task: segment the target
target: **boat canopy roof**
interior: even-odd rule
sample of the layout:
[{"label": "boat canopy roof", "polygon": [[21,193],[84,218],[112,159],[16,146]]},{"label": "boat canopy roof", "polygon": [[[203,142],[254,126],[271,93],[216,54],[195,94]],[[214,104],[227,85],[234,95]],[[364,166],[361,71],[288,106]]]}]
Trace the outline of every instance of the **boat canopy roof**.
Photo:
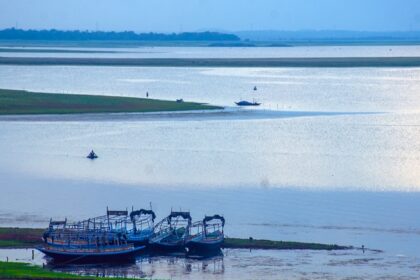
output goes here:
[{"label": "boat canopy roof", "polygon": [[217,215],[209,216],[205,216],[205,218],[203,220],[203,224],[206,225],[207,223],[208,222],[212,220],[220,220],[222,222],[222,226],[223,228],[225,224],[225,220],[224,217],[216,214]]},{"label": "boat canopy roof", "polygon": [[169,214],[168,219],[170,222],[172,218],[181,217],[184,219],[189,220],[190,223],[192,219],[190,213],[191,212],[182,212],[178,211],[176,212],[172,211],[170,215]]},{"label": "boat canopy roof", "polygon": [[126,210],[107,210],[107,216],[126,216],[128,215],[128,211]]},{"label": "boat canopy roof", "polygon": [[50,220],[50,226],[65,225],[66,225],[67,221],[67,218],[66,220],[60,221],[56,221]]},{"label": "boat canopy roof", "polygon": [[130,214],[130,218],[132,222],[133,220],[134,222],[135,216],[146,215],[150,215],[152,216],[152,220],[154,221],[156,217],[155,213],[151,210],[141,209],[140,210],[136,210],[131,212]]}]

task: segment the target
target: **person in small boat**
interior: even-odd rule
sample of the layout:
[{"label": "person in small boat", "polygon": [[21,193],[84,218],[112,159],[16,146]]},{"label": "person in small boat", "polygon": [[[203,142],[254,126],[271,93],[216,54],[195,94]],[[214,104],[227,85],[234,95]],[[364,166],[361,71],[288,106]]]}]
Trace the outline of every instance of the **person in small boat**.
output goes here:
[{"label": "person in small boat", "polygon": [[88,158],[96,158],[97,157],[94,151],[93,150],[89,153]]}]

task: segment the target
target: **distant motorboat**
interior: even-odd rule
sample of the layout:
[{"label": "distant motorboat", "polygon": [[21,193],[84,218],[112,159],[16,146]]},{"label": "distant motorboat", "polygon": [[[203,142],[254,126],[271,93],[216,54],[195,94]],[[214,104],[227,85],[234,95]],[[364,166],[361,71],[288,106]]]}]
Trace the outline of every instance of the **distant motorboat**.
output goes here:
[{"label": "distant motorboat", "polygon": [[94,159],[98,158],[97,154],[92,150],[87,157],[88,158],[93,160]]},{"label": "distant motorboat", "polygon": [[185,101],[181,98],[182,99],[176,99],[177,104],[178,103],[181,103]]},{"label": "distant motorboat", "polygon": [[257,91],[257,87],[255,85],[254,87],[254,91]]},{"label": "distant motorboat", "polygon": [[243,100],[243,101],[236,102],[234,103],[238,106],[258,106],[262,104],[254,101],[252,102],[251,102]]}]

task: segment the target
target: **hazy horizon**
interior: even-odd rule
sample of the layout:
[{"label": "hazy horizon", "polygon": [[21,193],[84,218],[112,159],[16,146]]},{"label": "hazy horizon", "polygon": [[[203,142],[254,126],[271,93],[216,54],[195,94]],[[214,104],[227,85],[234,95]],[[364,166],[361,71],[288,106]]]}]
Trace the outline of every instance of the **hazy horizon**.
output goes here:
[{"label": "hazy horizon", "polygon": [[260,29],[252,30],[246,29],[236,30],[232,30],[205,28],[198,29],[194,30],[174,31],[138,31],[130,29],[115,30],[97,29],[62,29],[52,27],[50,28],[25,28],[13,26],[6,26],[4,27],[0,27],[0,30],[13,29],[22,30],[29,31],[27,30],[42,31],[47,30],[69,31],[92,32],[98,31],[99,32],[134,32],[138,34],[153,33],[171,34],[174,33],[184,33],[189,32],[193,33],[208,32],[231,33],[233,34],[247,32],[268,32],[291,33],[356,33],[374,33],[380,34],[393,33],[420,33],[420,28],[413,30],[391,30],[381,31],[361,30],[339,29],[299,29],[295,30],[281,29]]},{"label": "hazy horizon", "polygon": [[9,1],[5,0],[0,0],[0,29],[13,27],[23,29],[97,30],[108,31],[161,32],[165,33],[174,32],[216,31],[229,32],[252,31],[346,31],[381,32],[420,31],[420,1],[410,0],[399,1],[395,0],[386,1],[374,0],[366,1],[360,0],[348,1],[344,3],[331,0],[308,1],[302,0],[281,0],[244,1],[234,0],[228,2],[220,0],[178,0],[140,1],[128,0],[123,2],[114,0],[94,1],[66,1],[40,0],[34,5],[32,1],[24,0]]}]

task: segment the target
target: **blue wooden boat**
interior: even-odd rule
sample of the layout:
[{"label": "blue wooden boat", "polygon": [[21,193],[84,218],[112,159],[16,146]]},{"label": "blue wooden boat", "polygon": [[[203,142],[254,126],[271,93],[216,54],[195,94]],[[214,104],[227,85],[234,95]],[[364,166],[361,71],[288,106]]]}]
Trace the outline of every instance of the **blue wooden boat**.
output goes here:
[{"label": "blue wooden boat", "polygon": [[189,232],[189,228],[191,225],[191,217],[189,212],[176,212],[172,211],[171,214],[155,225],[153,234],[149,241],[149,243],[154,249],[173,252],[174,251],[185,251],[185,242]]},{"label": "blue wooden boat", "polygon": [[[154,221],[156,217],[155,213],[151,210],[142,209],[138,210],[132,210],[130,213],[126,210],[109,210],[107,207],[106,215],[99,216],[81,221],[73,224],[73,227],[85,230],[94,231],[105,231],[114,234],[119,234],[125,237],[129,243],[132,243],[136,246],[148,245],[148,242],[153,233]],[[68,224],[67,229],[71,226]]]},{"label": "blue wooden boat", "polygon": [[128,216],[128,211],[122,210],[124,211],[119,210],[113,211],[107,209],[107,215],[94,218],[94,219],[98,225],[98,222],[107,224],[110,232],[116,232],[126,236],[128,242],[132,243],[136,246],[144,246],[149,244],[149,240],[153,233],[154,221],[156,217],[155,213],[151,210],[142,209],[138,210],[132,210]]},{"label": "blue wooden boat", "polygon": [[262,104],[255,101],[251,102],[243,100],[242,101],[236,102],[235,103],[236,105],[241,106],[258,106]]},{"label": "blue wooden boat", "polygon": [[68,224],[67,220],[63,221],[50,221],[49,227],[43,236],[44,244],[37,249],[56,261],[69,263],[72,262],[95,263],[102,262],[124,262],[133,260],[138,252],[144,249],[145,246],[135,247],[133,243],[129,243],[126,235],[121,232],[114,231],[110,231],[108,227],[100,227],[95,224],[92,228],[90,220]]},{"label": "blue wooden boat", "polygon": [[93,246],[78,246],[74,245],[60,246],[45,244],[36,248],[46,255],[54,259],[55,262],[76,263],[102,263],[129,262],[134,261],[136,257],[146,246],[141,246],[135,247],[134,244],[107,245]]},{"label": "blue wooden boat", "polygon": [[153,236],[154,221],[156,217],[155,213],[151,210],[141,209],[139,210],[135,210],[130,213],[130,220],[132,224],[132,228],[127,230],[127,238],[128,242],[132,243],[136,246],[149,245],[149,239]]},{"label": "blue wooden boat", "polygon": [[190,232],[188,237],[186,241],[186,246],[189,253],[202,253],[207,254],[211,252],[219,251],[224,241],[224,230],[225,220],[223,216],[217,215],[212,216],[207,216],[201,221],[195,222],[190,228]]}]

